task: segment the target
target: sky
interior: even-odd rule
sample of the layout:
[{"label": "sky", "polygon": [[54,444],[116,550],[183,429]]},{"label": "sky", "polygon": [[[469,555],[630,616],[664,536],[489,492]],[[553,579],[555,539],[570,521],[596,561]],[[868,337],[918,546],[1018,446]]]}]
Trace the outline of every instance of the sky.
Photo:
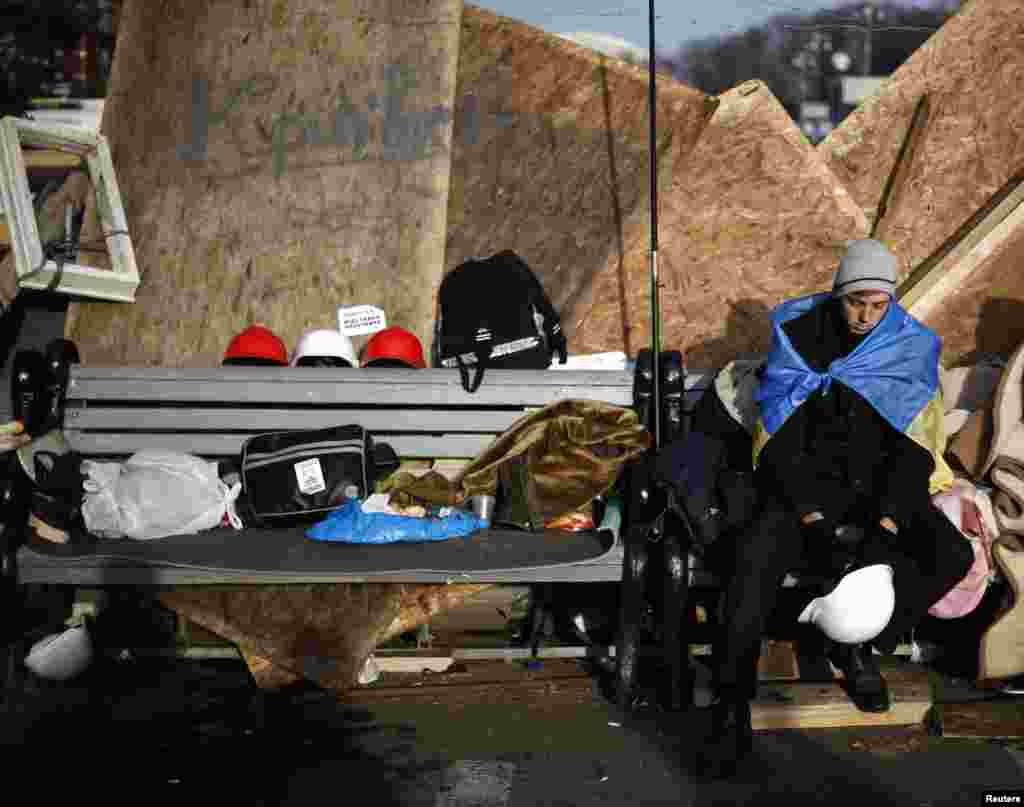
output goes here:
[{"label": "sky", "polygon": [[[656,0],[656,48],[674,51],[684,40],[733,34],[759,25],[774,15],[790,12],[804,14],[845,5],[850,1],[818,0]],[[474,4],[523,21],[557,34],[586,32],[612,35],[641,48],[648,46],[648,0],[480,0]]]}]

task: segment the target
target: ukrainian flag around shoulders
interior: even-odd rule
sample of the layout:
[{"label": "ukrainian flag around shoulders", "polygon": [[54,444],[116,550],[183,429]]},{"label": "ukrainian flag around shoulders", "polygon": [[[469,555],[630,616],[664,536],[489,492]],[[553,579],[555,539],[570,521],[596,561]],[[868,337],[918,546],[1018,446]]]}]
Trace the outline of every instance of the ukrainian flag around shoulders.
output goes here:
[{"label": "ukrainian flag around shoulders", "polygon": [[781,325],[826,302],[832,295],[821,293],[784,302],[771,312],[772,344],[756,398],[760,414],[754,429],[753,461],[756,468],[761,450],[795,410],[820,388],[826,393],[833,382],[839,382],[860,394],[887,421],[899,432],[905,434],[931,453],[936,463],[930,480],[931,494],[950,489],[954,476],[943,457],[946,443],[943,420],[944,413],[939,376],[940,338],[893,300],[879,324],[852,352],[831,362],[824,373],[814,371],[793,347]]}]

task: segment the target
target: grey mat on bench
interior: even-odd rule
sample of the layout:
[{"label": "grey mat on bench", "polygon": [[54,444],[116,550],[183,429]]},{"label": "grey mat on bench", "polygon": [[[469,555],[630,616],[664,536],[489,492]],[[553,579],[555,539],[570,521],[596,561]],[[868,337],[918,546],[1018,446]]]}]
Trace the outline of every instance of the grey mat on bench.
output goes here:
[{"label": "grey mat on bench", "polygon": [[219,529],[151,541],[101,540],[80,555],[53,557],[25,548],[20,560],[38,566],[88,567],[98,565],[165,566],[201,571],[291,575],[365,575],[422,572],[447,573],[476,572],[549,568],[566,564],[597,561],[610,552],[615,543],[610,531],[567,532],[551,531],[535,533],[511,530],[482,530],[464,537],[435,542],[370,545],[319,542],[305,538],[302,528],[248,529],[242,531]]}]

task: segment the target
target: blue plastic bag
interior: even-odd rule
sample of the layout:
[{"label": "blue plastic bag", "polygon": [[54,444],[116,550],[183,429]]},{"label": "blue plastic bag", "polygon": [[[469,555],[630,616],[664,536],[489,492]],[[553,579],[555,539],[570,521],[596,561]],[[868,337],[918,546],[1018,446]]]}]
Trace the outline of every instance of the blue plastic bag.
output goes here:
[{"label": "blue plastic bag", "polygon": [[306,536],[312,540],[366,544],[384,544],[398,542],[429,542],[464,536],[488,525],[474,514],[453,508],[448,516],[441,518],[419,518],[377,513],[364,513],[360,500],[351,500],[343,506],[334,511],[324,520],[314,525],[306,531]]}]

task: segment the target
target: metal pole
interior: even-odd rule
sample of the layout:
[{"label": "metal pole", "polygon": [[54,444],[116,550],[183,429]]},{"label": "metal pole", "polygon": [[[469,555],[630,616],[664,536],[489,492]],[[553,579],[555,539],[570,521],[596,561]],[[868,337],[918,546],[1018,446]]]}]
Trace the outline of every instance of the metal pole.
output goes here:
[{"label": "metal pole", "polygon": [[649,0],[649,114],[650,170],[650,266],[653,378],[653,407],[654,445],[657,450],[661,445],[661,421],[660,359],[660,311],[658,291],[659,287],[657,257],[658,246],[657,233],[657,159],[656,124],[655,13],[654,0]]},{"label": "metal pole", "polygon": [[872,2],[868,2],[864,10],[867,23],[865,34],[864,56],[863,75],[868,76],[873,75],[871,67],[872,59],[872,50],[873,26],[875,10]]}]

